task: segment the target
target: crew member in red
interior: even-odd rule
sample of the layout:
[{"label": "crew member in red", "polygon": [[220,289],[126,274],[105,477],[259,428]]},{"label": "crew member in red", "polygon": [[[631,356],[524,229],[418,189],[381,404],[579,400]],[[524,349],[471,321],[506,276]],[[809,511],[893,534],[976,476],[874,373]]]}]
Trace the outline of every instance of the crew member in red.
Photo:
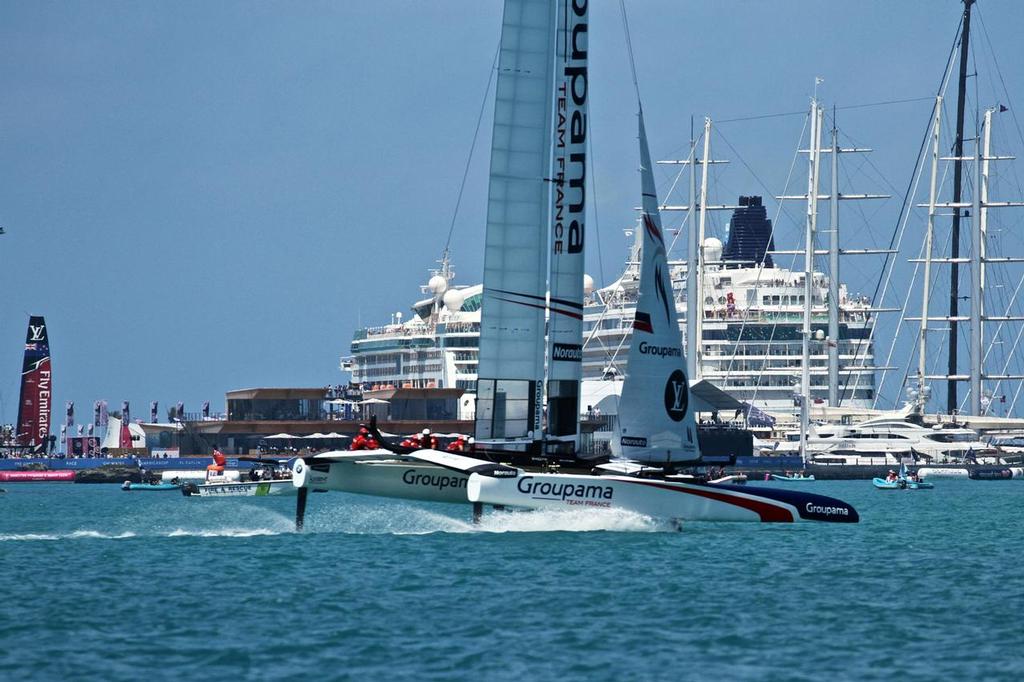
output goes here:
[{"label": "crew member in red", "polygon": [[455,440],[448,444],[446,450],[452,452],[466,452],[467,446],[464,436],[459,435]]},{"label": "crew member in red", "polygon": [[365,426],[360,428],[359,432],[350,445],[350,450],[374,450],[379,449],[380,445],[376,438],[370,432]]},{"label": "crew member in red", "polygon": [[368,449],[367,444],[369,434],[367,429],[362,426],[350,445],[350,450],[361,450]]},{"label": "crew member in red", "polygon": [[415,434],[405,438],[400,444],[404,447],[421,448],[420,434]]},{"label": "crew member in red", "polygon": [[213,464],[208,465],[206,473],[206,480],[209,481],[213,477],[222,476],[224,473],[226,462],[226,456],[216,448],[213,451]]},{"label": "crew member in red", "polygon": [[429,428],[423,428],[420,440],[420,446],[424,448],[428,448],[436,450],[439,449],[439,442],[436,436],[432,435]]}]

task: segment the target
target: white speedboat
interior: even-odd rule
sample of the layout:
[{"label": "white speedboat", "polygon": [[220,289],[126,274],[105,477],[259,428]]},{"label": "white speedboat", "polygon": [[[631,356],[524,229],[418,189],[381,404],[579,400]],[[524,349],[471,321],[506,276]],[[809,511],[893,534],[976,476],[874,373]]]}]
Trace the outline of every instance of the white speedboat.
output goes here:
[{"label": "white speedboat", "polygon": [[289,496],[297,494],[297,489],[290,478],[253,481],[209,483],[200,484],[186,483],[181,486],[182,494],[188,497],[252,497],[275,496]]}]

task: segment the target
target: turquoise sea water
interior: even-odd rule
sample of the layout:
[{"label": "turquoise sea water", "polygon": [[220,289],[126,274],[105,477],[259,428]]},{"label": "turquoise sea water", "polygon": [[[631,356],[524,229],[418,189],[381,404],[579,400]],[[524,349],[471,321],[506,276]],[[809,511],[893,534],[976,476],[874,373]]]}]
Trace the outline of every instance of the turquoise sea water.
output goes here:
[{"label": "turquoise sea water", "polygon": [[1024,482],[939,481],[933,491],[875,491],[867,480],[788,485],[839,497],[857,506],[861,524],[692,524],[677,532],[643,517],[603,512],[489,514],[479,529],[468,523],[469,507],[418,504],[333,493],[310,496],[306,533],[292,532],[293,498],[193,500],[172,493],[127,493],[108,485],[6,484],[0,504],[0,679],[298,679],[615,680],[1024,679],[1024,528],[1021,521]]}]

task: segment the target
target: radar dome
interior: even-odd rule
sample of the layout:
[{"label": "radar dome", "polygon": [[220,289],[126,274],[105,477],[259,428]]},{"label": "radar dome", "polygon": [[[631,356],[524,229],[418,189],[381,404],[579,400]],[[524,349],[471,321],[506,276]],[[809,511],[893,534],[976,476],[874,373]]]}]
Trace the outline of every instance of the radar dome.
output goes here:
[{"label": "radar dome", "polygon": [[719,239],[712,237],[704,239],[704,258],[706,262],[720,261],[723,247],[722,243]]},{"label": "radar dome", "polygon": [[451,312],[456,312],[460,310],[464,302],[464,298],[463,292],[453,289],[446,292],[443,297],[444,306]]},{"label": "radar dome", "polygon": [[434,294],[439,295],[444,293],[448,287],[447,281],[442,275],[433,275],[428,282],[428,287]]},{"label": "radar dome", "polygon": [[594,281],[592,277],[588,274],[584,274],[583,279],[583,288],[585,293],[588,294],[592,293],[594,289]]},{"label": "radar dome", "polygon": [[825,339],[825,334],[823,330],[819,329],[815,331],[814,336],[817,341],[821,341]]}]

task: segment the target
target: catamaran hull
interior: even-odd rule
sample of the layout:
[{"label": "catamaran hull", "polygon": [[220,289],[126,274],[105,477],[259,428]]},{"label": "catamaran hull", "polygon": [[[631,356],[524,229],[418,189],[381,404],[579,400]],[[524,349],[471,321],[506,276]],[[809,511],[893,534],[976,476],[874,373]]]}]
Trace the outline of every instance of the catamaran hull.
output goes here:
[{"label": "catamaran hull", "polygon": [[300,487],[414,500],[468,504],[467,489],[468,475],[421,462],[391,461],[351,461],[307,464],[298,460],[293,467],[293,486]]},{"label": "catamaran hull", "polygon": [[686,483],[614,476],[578,476],[558,474],[521,475],[514,477],[499,477],[471,474],[467,490],[469,501],[487,504],[540,509],[562,509],[585,508],[625,510],[652,517],[686,521],[724,521],[779,522],[816,521],[851,523],[859,522],[859,515],[853,507],[837,499],[798,491],[717,484]]}]

